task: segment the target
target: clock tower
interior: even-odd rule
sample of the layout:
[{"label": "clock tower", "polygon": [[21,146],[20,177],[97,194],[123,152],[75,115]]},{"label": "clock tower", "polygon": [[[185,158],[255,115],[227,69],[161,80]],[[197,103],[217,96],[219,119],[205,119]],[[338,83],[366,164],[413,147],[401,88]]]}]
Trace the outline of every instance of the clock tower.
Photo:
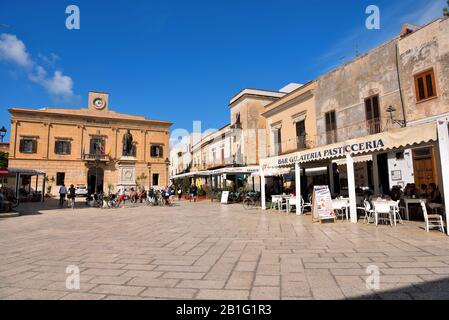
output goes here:
[{"label": "clock tower", "polygon": [[108,109],[108,100],[109,94],[107,93],[90,91],[89,93],[88,100],[88,108],[89,110],[100,111],[107,111]]}]

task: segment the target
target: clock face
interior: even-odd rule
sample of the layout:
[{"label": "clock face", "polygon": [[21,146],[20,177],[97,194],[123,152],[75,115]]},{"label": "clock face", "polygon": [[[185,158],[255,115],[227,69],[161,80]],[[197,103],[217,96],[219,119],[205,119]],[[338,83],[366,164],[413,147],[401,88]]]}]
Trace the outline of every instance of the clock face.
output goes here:
[{"label": "clock face", "polygon": [[94,104],[96,108],[100,108],[99,109],[104,107],[104,103],[102,99],[100,98],[98,98],[94,100]]}]

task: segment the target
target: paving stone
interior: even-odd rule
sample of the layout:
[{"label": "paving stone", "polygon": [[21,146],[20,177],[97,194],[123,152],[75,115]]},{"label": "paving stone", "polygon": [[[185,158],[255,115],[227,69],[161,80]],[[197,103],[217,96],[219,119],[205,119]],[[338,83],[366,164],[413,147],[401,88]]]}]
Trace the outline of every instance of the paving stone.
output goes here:
[{"label": "paving stone", "polygon": [[256,275],[256,278],[254,284],[256,286],[279,286],[280,284],[280,276],[260,275]]},{"label": "paving stone", "polygon": [[180,288],[184,288],[213,289],[219,289],[223,288],[225,284],[225,280],[183,280],[176,286]]},{"label": "paving stone", "polygon": [[107,296],[103,294],[81,293],[74,292],[76,293],[69,293],[61,298],[61,300],[101,300],[105,298]]},{"label": "paving stone", "polygon": [[112,285],[102,284],[104,285],[99,285],[90,290],[90,293],[94,293],[117,295],[129,295],[131,296],[138,295],[146,288],[142,287],[134,286],[128,286]]},{"label": "paving stone", "polygon": [[280,298],[280,287],[262,287],[256,286],[251,290],[250,299],[253,300],[279,300]]},{"label": "paving stone", "polygon": [[195,299],[210,300],[245,300],[249,299],[249,290],[219,290],[201,289],[197,295]]},{"label": "paving stone", "polygon": [[7,300],[55,300],[60,299],[66,295],[67,294],[66,292],[58,291],[41,290],[33,289],[26,289],[28,290],[23,290],[14,294],[10,295],[5,298]]},{"label": "paving stone", "polygon": [[[449,288],[449,249],[446,236],[426,233],[421,229],[422,223],[407,222],[395,229],[343,223],[323,225],[311,225],[310,218],[259,212],[250,215],[240,206],[222,206],[216,203],[204,202],[192,203],[182,202],[175,209],[142,207],[130,208],[127,214],[121,213],[106,216],[94,208],[79,209],[82,214],[67,215],[66,211],[55,208],[38,209],[43,214],[24,216],[19,219],[1,220],[0,229],[0,299],[249,299],[276,298],[289,299],[432,299],[445,298]],[[367,269],[371,264],[380,267],[380,290],[374,291],[366,289]],[[80,290],[66,289],[67,265],[77,265],[80,269]]]}]

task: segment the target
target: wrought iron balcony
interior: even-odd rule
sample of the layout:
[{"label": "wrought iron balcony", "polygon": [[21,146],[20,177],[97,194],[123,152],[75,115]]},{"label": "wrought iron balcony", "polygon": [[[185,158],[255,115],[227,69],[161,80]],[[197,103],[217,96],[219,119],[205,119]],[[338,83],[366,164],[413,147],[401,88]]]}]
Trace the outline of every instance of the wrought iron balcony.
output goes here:
[{"label": "wrought iron balcony", "polygon": [[106,154],[83,154],[82,159],[85,161],[92,162],[96,161],[103,162],[109,162],[110,160],[110,156]]}]

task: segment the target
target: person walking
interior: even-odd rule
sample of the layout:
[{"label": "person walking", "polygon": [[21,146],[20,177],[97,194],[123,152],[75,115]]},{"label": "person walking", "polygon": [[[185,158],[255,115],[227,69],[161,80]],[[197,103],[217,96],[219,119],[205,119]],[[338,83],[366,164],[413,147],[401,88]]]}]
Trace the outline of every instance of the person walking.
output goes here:
[{"label": "person walking", "polygon": [[70,201],[70,204],[73,210],[75,207],[76,191],[76,190],[73,184],[72,183],[68,191],[68,197]]},{"label": "person walking", "polygon": [[66,197],[67,193],[67,189],[64,184],[62,184],[59,190],[60,197],[60,201],[59,204],[61,208],[62,206],[63,208],[64,204]]},{"label": "person walking", "polygon": [[182,190],[179,186],[177,193],[178,197],[178,201],[181,201],[182,195]]},{"label": "person walking", "polygon": [[194,202],[198,201],[197,200],[198,190],[198,188],[194,183],[193,188],[193,194]]},{"label": "person walking", "polygon": [[194,198],[194,184],[192,183],[189,188],[189,202],[191,202]]}]

